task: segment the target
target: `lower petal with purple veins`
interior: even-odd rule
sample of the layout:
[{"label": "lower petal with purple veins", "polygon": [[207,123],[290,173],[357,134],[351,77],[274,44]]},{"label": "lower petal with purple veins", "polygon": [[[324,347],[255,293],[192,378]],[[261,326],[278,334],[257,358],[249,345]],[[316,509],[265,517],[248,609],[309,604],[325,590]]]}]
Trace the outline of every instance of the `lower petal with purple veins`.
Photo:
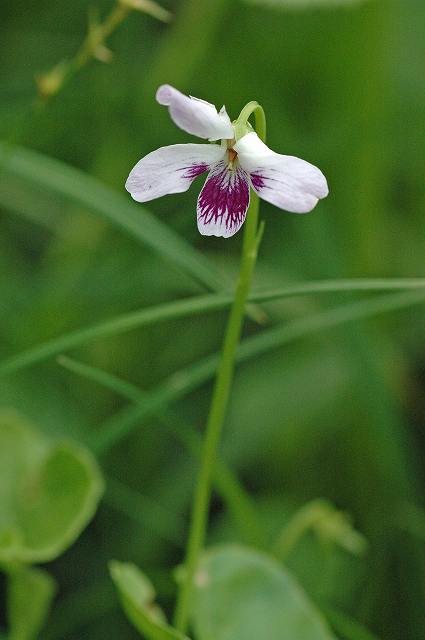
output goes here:
[{"label": "lower petal with purple veins", "polygon": [[198,229],[202,235],[225,237],[230,237],[238,231],[244,222],[250,199],[248,174],[238,166],[229,166],[226,161],[219,161],[211,170],[198,199],[197,210]]}]

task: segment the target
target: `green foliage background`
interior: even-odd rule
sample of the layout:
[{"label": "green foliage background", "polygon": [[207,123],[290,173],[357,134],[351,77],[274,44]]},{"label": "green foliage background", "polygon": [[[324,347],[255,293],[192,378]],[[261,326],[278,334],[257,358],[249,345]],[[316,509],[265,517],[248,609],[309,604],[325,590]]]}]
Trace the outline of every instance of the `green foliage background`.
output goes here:
[{"label": "green foliage background", "polygon": [[[158,146],[192,140],[170,122],[167,112],[153,101],[156,87],[163,81],[226,108],[233,118],[248,100],[259,100],[268,116],[268,144],[277,151],[305,158],[322,168],[330,183],[330,196],[309,216],[287,215],[266,204],[261,207],[266,227],[255,280],[256,286],[270,287],[323,278],[422,276],[424,259],[424,231],[423,61],[425,53],[425,6],[422,0],[373,0],[349,8],[279,11],[231,0],[189,0],[164,3],[177,17],[169,27],[139,13],[131,14],[109,41],[115,57],[108,66],[95,61],[86,66],[41,110],[30,109],[35,93],[33,75],[74,54],[86,30],[87,1],[30,3],[18,0],[1,7],[0,138],[32,148],[84,170],[120,192],[130,169],[140,157]],[[277,533],[292,512],[311,499],[324,496],[349,513],[371,544],[362,559],[325,547],[307,535],[287,561],[313,599],[350,615],[384,639],[411,640],[423,639],[423,601],[425,594],[424,516],[421,507],[424,483],[423,451],[425,338],[423,307],[419,306],[389,315],[325,330],[260,356],[239,367],[227,421],[223,453],[256,501],[267,536]],[[0,166],[0,357],[5,358],[63,333],[124,312],[205,292],[195,279],[87,209],[7,172]],[[76,544],[48,567],[59,583],[59,591],[43,640],[137,638],[122,614],[108,578],[108,559],[133,560],[150,575],[165,608],[175,591],[169,572],[181,560],[196,463],[154,417],[99,457],[107,479],[107,493],[96,518]],[[156,324],[116,337],[98,339],[71,352],[73,356],[151,391],[175,371],[219,349],[225,320],[225,311]],[[17,408],[48,434],[93,443],[107,421],[127,407],[121,397],[49,360],[0,379],[0,405]],[[196,229],[195,204],[201,178],[188,193],[164,198],[145,207],[210,259],[230,279],[235,274],[242,236],[228,240],[200,237]],[[274,322],[297,319],[360,297],[344,293],[264,304]],[[207,383],[172,406],[180,421],[203,429],[212,385]],[[240,535],[217,499],[213,510],[211,540],[239,541]],[[248,320],[247,336],[260,330]],[[111,3],[97,0],[102,15]]]}]

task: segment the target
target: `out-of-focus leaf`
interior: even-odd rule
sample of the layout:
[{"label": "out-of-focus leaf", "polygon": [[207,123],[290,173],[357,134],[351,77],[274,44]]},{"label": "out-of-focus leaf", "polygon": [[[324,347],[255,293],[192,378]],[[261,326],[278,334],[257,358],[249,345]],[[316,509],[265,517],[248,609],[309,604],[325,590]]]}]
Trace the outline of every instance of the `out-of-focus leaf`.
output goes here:
[{"label": "out-of-focus leaf", "polygon": [[103,482],[96,462],[90,453],[80,446],[68,442],[62,443],[49,442],[19,415],[13,412],[1,412],[0,417],[0,564],[32,563],[52,560],[72,544],[93,516],[103,490]]},{"label": "out-of-focus leaf", "polygon": [[[283,563],[313,601],[320,604],[320,610],[324,613],[325,604],[332,605],[340,610],[349,609],[364,582],[367,563],[365,558],[347,553],[337,545],[325,544],[310,531],[301,537]],[[263,528],[264,535],[263,540],[264,548],[272,549],[273,543],[283,528],[290,523],[297,510],[296,506],[290,498],[274,492],[273,495],[256,497],[257,514]],[[210,538],[214,546],[230,542],[239,542],[236,531],[228,514],[226,514],[216,524]],[[299,421],[298,427],[303,430],[309,428]],[[281,387],[286,388],[288,383],[284,382]],[[251,459],[251,464],[255,464],[255,459]]]},{"label": "out-of-focus leaf", "polygon": [[138,631],[149,640],[189,640],[185,636],[167,624],[165,616],[160,608],[154,603],[155,591],[151,583],[145,575],[134,564],[112,561],[109,566],[112,579],[116,587],[124,610],[128,618]]},{"label": "out-of-focus leaf", "polygon": [[25,567],[11,573],[9,577],[8,588],[8,600],[7,604],[9,625],[9,640],[35,640],[39,637],[39,633],[42,628],[49,613],[51,602],[54,596],[56,588],[55,581],[46,571]]},{"label": "out-of-focus leaf", "polygon": [[296,640],[336,640],[321,614],[310,601],[292,576],[272,558],[260,552],[236,545],[228,545],[215,548],[205,553],[196,576],[192,613],[194,629],[199,640],[268,640]]},{"label": "out-of-focus leaf", "polygon": [[336,544],[354,555],[361,555],[367,549],[367,542],[364,536],[354,528],[348,515],[336,509],[332,503],[324,499],[315,499],[299,509],[282,531],[275,545],[275,553],[280,559],[285,559],[294,546],[308,530],[312,530],[324,542]]}]

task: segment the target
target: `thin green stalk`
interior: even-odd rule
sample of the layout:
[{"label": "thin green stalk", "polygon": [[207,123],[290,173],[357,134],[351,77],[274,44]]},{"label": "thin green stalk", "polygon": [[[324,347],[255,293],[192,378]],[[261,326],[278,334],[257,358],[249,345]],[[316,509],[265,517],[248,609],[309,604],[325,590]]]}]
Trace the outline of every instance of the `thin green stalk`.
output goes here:
[{"label": "thin green stalk", "polygon": [[[126,313],[88,327],[73,331],[26,350],[0,362],[0,377],[20,370],[58,355],[63,352],[101,338],[117,335],[142,327],[165,321],[224,309],[232,303],[231,294],[211,294],[177,301]],[[291,285],[270,290],[254,292],[249,297],[249,301],[262,302],[314,294],[365,291],[384,291],[425,289],[425,278],[371,279],[362,279],[315,281]]]},{"label": "thin green stalk", "polygon": [[311,529],[322,515],[321,510],[321,500],[315,500],[306,504],[297,511],[293,516],[280,534],[273,547],[273,553],[280,561],[285,562],[293,549],[306,532]]},{"label": "thin green stalk", "polygon": [[[264,537],[257,516],[254,505],[236,476],[226,464],[219,459],[216,463],[214,480],[217,491],[222,498],[239,529],[242,537],[249,544],[260,546]],[[149,406],[151,401],[150,394],[142,391],[138,387],[107,372],[67,357],[63,356],[58,358],[58,363],[70,371],[95,382],[109,389],[139,406],[144,407]],[[179,418],[178,414],[161,407],[155,414],[159,421],[183,446],[190,455],[199,460],[202,448],[202,439],[195,429],[191,428]],[[160,512],[161,508],[148,501],[145,497],[137,494],[137,501],[144,500],[143,510],[152,516],[149,521],[155,523],[156,529],[161,524],[155,514],[155,509]],[[127,493],[129,505],[126,513],[136,519],[140,509],[134,509],[136,499],[131,500],[131,490],[121,484],[121,494]],[[110,495],[111,481],[108,478],[105,500],[111,502],[114,497]],[[122,509],[126,501],[118,498],[112,503]],[[173,532],[172,541],[175,542],[176,536],[180,537],[180,533]],[[164,526],[160,533],[166,538],[167,530]],[[116,482],[112,482],[112,487],[116,489],[115,494],[119,493]]]},{"label": "thin green stalk", "polygon": [[58,93],[69,80],[94,57],[106,63],[110,60],[111,54],[106,46],[106,41],[116,30],[133,10],[141,11],[154,17],[163,22],[169,22],[172,14],[152,0],[118,0],[103,22],[99,23],[91,18],[88,32],[76,54],[71,60],[64,60],[60,62],[47,73],[37,75],[36,80],[39,92],[38,99],[34,106],[39,107],[47,100]]},{"label": "thin green stalk", "polygon": [[[0,377],[23,369],[95,340],[117,335],[156,323],[224,309],[232,303],[232,297],[227,294],[213,294],[180,300],[121,314],[110,319],[84,328],[75,330],[19,353],[0,362]],[[248,297],[250,301],[263,302],[313,294],[364,291],[386,291],[418,289],[425,289],[425,278],[403,278],[373,279],[362,278],[350,280],[325,280],[292,285],[253,293]]]},{"label": "thin green stalk", "polygon": [[75,57],[71,62],[71,69],[77,70],[86,64],[91,58],[95,56],[98,47],[105,46],[105,41],[125,19],[130,12],[130,7],[123,4],[118,1],[102,24],[96,25],[91,25],[88,33]]},{"label": "thin green stalk", "polygon": [[[251,201],[245,225],[241,263],[237,287],[227,326],[208,419],[201,460],[201,465],[193,500],[191,522],[186,553],[184,578],[179,589],[174,619],[174,626],[184,634],[187,630],[194,576],[205,540],[212,489],[212,483],[218,448],[233,379],[237,351],[242,331],[245,309],[251,285],[262,229],[258,230],[259,202],[258,196],[251,190]],[[256,103],[250,103],[252,107],[250,112],[244,114],[247,121],[251,113],[255,112],[257,132],[261,138],[265,140],[265,119],[263,109]]]},{"label": "thin green stalk", "polygon": [[339,511],[327,500],[317,498],[305,504],[295,512],[281,532],[272,548],[273,553],[280,561],[285,562],[294,548],[307,531],[314,530],[318,537],[339,546],[354,555],[362,555],[367,548],[367,543],[363,535],[354,529],[346,514]]},{"label": "thin green stalk", "polygon": [[164,540],[178,547],[183,547],[185,522],[183,517],[173,511],[162,506],[159,502],[144,495],[124,484],[111,476],[106,476],[106,490],[103,501],[115,510],[123,514],[144,526],[148,525],[158,535]]},{"label": "thin green stalk", "polygon": [[[425,292],[421,289],[416,291],[409,291],[362,300],[316,313],[288,323],[284,323],[244,340],[238,349],[236,360],[241,364],[265,353],[275,350],[287,344],[313,334],[359,320],[425,303]],[[145,420],[166,406],[179,400],[211,379],[218,370],[219,362],[219,354],[213,354],[171,375],[154,390],[149,392],[149,400],[143,407],[139,406],[130,407],[115,415],[105,423],[90,443],[97,455],[103,455],[124,438],[134,431]]]}]

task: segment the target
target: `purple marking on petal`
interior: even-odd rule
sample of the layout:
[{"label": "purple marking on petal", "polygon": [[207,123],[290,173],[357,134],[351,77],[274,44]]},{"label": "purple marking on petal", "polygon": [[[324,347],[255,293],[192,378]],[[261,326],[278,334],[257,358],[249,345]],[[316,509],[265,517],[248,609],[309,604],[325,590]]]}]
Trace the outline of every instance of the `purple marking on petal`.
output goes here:
[{"label": "purple marking on petal", "polygon": [[222,231],[221,235],[231,236],[238,230],[244,221],[249,203],[249,186],[247,173],[240,167],[229,167],[226,161],[220,161],[212,168],[198,199],[198,221],[203,226],[211,224]]},{"label": "purple marking on petal", "polygon": [[266,177],[256,173],[251,173],[250,176],[253,188],[256,190],[263,188],[265,185]]},{"label": "purple marking on petal", "polygon": [[191,180],[204,173],[209,169],[209,165],[204,163],[197,165],[193,165],[181,168],[180,171],[184,171],[183,177]]}]

